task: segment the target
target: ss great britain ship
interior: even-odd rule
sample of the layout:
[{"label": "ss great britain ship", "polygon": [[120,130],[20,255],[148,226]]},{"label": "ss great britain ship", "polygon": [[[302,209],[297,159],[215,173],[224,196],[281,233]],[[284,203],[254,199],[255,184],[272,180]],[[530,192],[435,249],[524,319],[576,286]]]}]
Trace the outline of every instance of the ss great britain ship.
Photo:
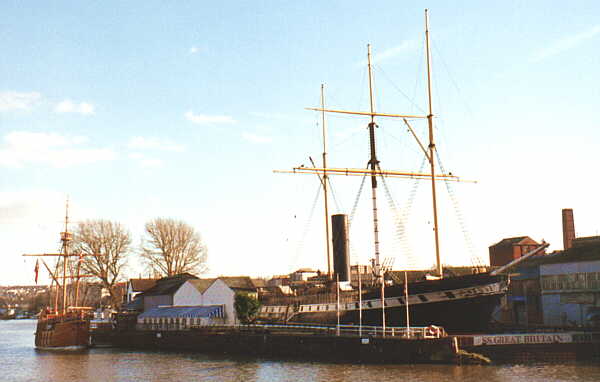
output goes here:
[{"label": "ss great britain ship", "polygon": [[[313,295],[295,296],[291,298],[274,298],[266,300],[260,310],[259,319],[265,322],[278,322],[399,326],[419,326],[438,325],[444,327],[448,333],[483,330],[489,325],[492,315],[508,287],[508,276],[488,272],[450,277],[444,277],[440,256],[436,194],[436,181],[459,181],[458,177],[441,172],[437,175],[435,163],[437,157],[434,136],[434,117],[431,100],[431,68],[428,14],[425,10],[425,37],[426,47],[428,115],[387,114],[376,111],[374,107],[371,50],[368,46],[368,66],[370,110],[361,112],[326,109],[324,104],[323,87],[321,87],[321,107],[307,109],[321,112],[323,131],[323,163],[321,168],[298,167],[290,171],[279,171],[275,172],[317,174],[324,189],[326,240],[329,288],[325,287],[320,297]],[[408,283],[405,272],[404,284],[386,285],[384,281],[385,266],[380,262],[377,202],[377,191],[378,181],[384,181],[383,177],[403,177],[413,179],[423,179],[431,182],[435,249],[437,267],[433,279]],[[369,178],[371,182],[374,246],[374,257],[371,261],[375,282],[374,286],[361,289],[360,280],[357,290],[350,292],[340,291],[337,281],[349,281],[350,267],[347,233],[348,219],[346,215],[332,215],[330,230],[329,223],[327,188],[329,175],[359,175]],[[370,146],[370,156],[367,169],[328,168],[325,122],[325,113],[338,113],[368,117],[370,121],[367,126]],[[428,173],[414,173],[382,170],[376,154],[376,118],[401,119],[416,140],[429,165]],[[428,142],[424,144],[420,142],[409,121],[416,119],[425,119],[428,125]],[[336,292],[325,293],[325,289]]]},{"label": "ss great britain ship", "polygon": [[[68,207],[65,219],[65,231],[61,233],[61,252],[56,254],[26,254],[22,256],[51,257],[58,258],[54,273],[42,258],[36,262],[35,275],[37,281],[40,260],[49,273],[52,279],[51,290],[54,290],[54,306],[49,306],[39,314],[35,335],[35,348],[45,350],[79,350],[87,348],[89,344],[89,331],[91,315],[89,307],[77,307],[79,287],[79,279],[86,275],[79,275],[82,255],[69,253],[69,247],[72,240],[72,233],[68,232]],[[77,257],[77,263],[75,267],[75,275],[68,275],[70,257]],[[73,306],[68,306],[68,299],[67,294],[74,291]],[[75,280],[69,291],[67,286],[69,278]],[[59,296],[62,296],[62,302],[59,304]],[[62,267],[62,273],[58,269]]]}]

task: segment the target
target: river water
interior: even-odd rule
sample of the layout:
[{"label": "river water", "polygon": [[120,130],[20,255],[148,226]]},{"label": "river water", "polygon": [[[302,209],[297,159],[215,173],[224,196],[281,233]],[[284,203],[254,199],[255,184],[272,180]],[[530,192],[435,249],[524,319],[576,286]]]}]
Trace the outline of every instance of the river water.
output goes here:
[{"label": "river water", "polygon": [[131,351],[105,348],[93,349],[78,353],[66,353],[34,350],[35,320],[0,321],[0,382],[44,381],[71,382],[80,381],[161,381],[261,381],[329,381],[333,382],[350,381],[459,381],[463,382],[478,381],[492,382],[497,381],[600,381],[600,364],[467,366],[431,365],[371,365],[337,364],[267,360],[248,357],[230,357],[198,354],[194,353]]}]

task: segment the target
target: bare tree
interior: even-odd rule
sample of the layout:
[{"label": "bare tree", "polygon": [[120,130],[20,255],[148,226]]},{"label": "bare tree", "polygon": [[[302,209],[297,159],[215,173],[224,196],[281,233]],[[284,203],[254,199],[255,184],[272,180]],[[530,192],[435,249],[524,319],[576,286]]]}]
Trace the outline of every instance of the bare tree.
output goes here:
[{"label": "bare tree", "polygon": [[91,274],[100,280],[102,286],[108,290],[110,297],[113,306],[119,306],[121,302],[120,296],[117,293],[116,283],[121,280],[123,271],[131,248],[131,234],[120,223],[104,220],[87,220],[89,221],[79,223],[74,235],[73,250],[89,256],[82,257],[82,271]]},{"label": "bare tree", "polygon": [[194,228],[187,224],[178,220],[166,218],[156,218],[146,223],[145,228],[146,236],[142,242],[141,255],[146,261],[151,270],[160,274],[168,276],[186,272],[199,273],[203,273],[207,271],[207,248],[203,243],[200,234],[196,232]]}]

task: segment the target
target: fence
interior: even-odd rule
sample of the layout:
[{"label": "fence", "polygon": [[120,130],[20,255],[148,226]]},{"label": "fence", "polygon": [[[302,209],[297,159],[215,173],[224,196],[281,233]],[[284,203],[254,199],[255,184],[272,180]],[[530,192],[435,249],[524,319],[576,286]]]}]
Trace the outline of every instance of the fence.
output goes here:
[{"label": "fence", "polygon": [[338,336],[375,337],[389,337],[419,339],[430,339],[446,337],[447,335],[445,331],[442,327],[432,325],[427,327],[393,327],[369,326],[346,325],[332,326],[302,325],[273,325],[269,324],[261,325],[189,325],[174,323],[165,323],[161,324],[149,323],[137,323],[136,330],[169,331],[194,330],[201,330],[207,332],[231,332],[235,331],[244,332],[260,332],[278,334],[296,334]]}]

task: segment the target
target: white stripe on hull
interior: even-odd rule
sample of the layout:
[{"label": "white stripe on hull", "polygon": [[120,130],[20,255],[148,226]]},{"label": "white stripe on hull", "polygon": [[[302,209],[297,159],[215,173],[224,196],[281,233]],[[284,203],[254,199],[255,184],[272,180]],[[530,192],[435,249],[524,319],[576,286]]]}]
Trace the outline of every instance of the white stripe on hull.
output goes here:
[{"label": "white stripe on hull", "polygon": [[[505,293],[508,286],[506,282],[501,281],[495,283],[479,286],[440,291],[408,295],[408,301],[409,305],[417,305],[449,301],[501,294]],[[337,303],[328,303],[326,304],[306,304],[300,305],[297,311],[292,314],[337,311]],[[284,304],[280,306],[264,306],[260,308],[260,316],[267,316],[271,314],[285,314],[290,308]],[[385,307],[405,306],[405,296],[385,297]],[[377,309],[381,309],[381,299],[370,299],[362,301],[362,310]],[[354,311],[359,310],[359,301],[348,303],[340,303],[339,311]]]}]

